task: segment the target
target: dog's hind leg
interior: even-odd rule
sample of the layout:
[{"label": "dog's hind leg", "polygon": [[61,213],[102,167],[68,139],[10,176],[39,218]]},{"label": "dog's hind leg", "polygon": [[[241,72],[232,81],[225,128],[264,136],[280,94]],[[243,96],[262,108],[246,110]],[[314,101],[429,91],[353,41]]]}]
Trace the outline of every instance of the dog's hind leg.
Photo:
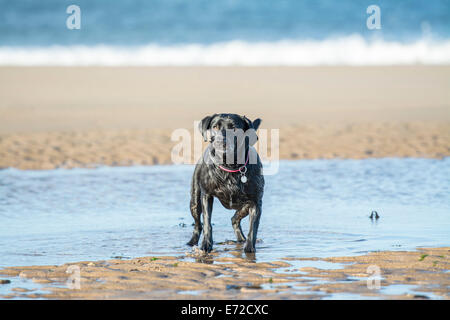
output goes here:
[{"label": "dog's hind leg", "polygon": [[200,218],[202,211],[201,196],[201,192],[200,188],[196,182],[195,178],[192,183],[191,197],[190,204],[190,208],[191,214],[194,219],[194,229],[193,234],[191,240],[187,244],[191,246],[197,245],[202,231],[202,226]]},{"label": "dog's hind leg", "polygon": [[249,218],[249,231],[247,239],[244,247],[244,251],[248,253],[256,252],[255,247],[257,236],[257,232],[258,230],[261,213],[261,204],[259,203],[255,205],[250,207],[249,212],[250,217]]},{"label": "dog's hind leg", "polygon": [[231,220],[232,224],[237,240],[237,242],[244,242],[246,239],[242,231],[241,226],[241,220],[246,217],[249,213],[249,205],[244,205],[242,208],[235,213]]}]

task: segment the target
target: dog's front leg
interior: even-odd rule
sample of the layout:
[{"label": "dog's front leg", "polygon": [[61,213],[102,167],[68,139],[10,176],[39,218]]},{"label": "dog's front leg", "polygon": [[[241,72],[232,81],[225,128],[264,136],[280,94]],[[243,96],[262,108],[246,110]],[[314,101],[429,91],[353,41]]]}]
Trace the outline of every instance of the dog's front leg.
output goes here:
[{"label": "dog's front leg", "polygon": [[256,252],[255,247],[256,241],[259,224],[261,213],[261,204],[256,204],[249,209],[249,231],[247,239],[244,247],[244,251],[248,253]]},{"label": "dog's front leg", "polygon": [[200,249],[206,252],[211,252],[213,245],[212,230],[211,221],[213,202],[213,196],[204,194],[201,200],[202,204],[203,220],[203,232],[204,232],[202,244]]},{"label": "dog's front leg", "polygon": [[202,227],[200,219],[200,216],[202,212],[201,194],[201,190],[197,179],[195,174],[192,182],[192,186],[190,206],[191,214],[194,219],[194,229],[191,240],[187,244],[191,246],[196,246],[200,237],[202,231]]}]

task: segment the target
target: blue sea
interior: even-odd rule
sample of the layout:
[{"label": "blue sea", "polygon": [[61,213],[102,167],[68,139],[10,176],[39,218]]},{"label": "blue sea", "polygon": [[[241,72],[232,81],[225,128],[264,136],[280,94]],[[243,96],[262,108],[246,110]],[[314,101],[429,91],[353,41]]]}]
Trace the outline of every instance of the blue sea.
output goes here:
[{"label": "blue sea", "polygon": [[[403,64],[450,64],[450,1],[444,0],[269,0],[125,0],[117,1],[99,0],[0,0],[0,65],[217,65],[221,66],[236,65],[380,65]],[[70,5],[77,5],[80,10],[79,29],[68,29],[66,22],[73,12],[65,12]],[[368,29],[367,20],[374,12],[366,13],[369,5],[378,5],[380,29]]]}]

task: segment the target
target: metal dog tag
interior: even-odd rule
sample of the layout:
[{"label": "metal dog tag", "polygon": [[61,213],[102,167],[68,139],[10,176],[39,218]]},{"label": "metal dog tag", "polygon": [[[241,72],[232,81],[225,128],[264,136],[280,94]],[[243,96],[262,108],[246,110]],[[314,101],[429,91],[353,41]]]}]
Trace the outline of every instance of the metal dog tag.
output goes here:
[{"label": "metal dog tag", "polygon": [[246,183],[247,181],[247,177],[245,175],[247,171],[247,167],[245,165],[239,168],[239,172],[241,173],[241,181],[242,183]]}]

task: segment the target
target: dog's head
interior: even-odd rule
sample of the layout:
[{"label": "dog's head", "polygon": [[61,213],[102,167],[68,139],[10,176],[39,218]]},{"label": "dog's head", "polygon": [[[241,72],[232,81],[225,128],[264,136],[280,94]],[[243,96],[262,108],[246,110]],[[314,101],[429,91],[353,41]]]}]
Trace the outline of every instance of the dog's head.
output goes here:
[{"label": "dog's head", "polygon": [[256,132],[261,123],[261,119],[257,119],[253,121],[244,116],[241,116],[237,114],[223,114],[213,114],[215,115],[205,117],[199,124],[199,129],[202,134],[204,141],[208,141],[208,132],[213,150],[213,152],[223,154],[234,149],[236,154],[241,148],[255,144],[258,139]]}]

